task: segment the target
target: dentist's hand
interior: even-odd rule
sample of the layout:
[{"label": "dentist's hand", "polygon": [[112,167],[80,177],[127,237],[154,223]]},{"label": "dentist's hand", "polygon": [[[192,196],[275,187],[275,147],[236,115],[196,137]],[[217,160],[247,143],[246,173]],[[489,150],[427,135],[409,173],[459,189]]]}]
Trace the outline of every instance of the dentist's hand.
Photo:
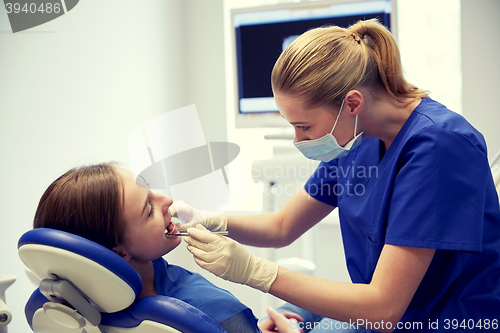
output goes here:
[{"label": "dentist's hand", "polygon": [[199,224],[203,225],[207,229],[213,231],[227,231],[227,219],[225,215],[219,212],[199,210],[190,206],[182,201],[174,201],[171,207],[172,215],[180,220],[181,224],[176,224],[176,227],[179,232],[185,232],[188,228],[193,227]]},{"label": "dentist's hand", "polygon": [[261,258],[254,255],[239,243],[227,237],[211,233],[200,225],[196,227],[187,229],[189,236],[184,238],[188,245],[188,250],[192,253],[197,264],[201,267],[222,278],[233,282],[247,285],[260,290],[264,292],[268,292],[278,273],[278,264]]}]

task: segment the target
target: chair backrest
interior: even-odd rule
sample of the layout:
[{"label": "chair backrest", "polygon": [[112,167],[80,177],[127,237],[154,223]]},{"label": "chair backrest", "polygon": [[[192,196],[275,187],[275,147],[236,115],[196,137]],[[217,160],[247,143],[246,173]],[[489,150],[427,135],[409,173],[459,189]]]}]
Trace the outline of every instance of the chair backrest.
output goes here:
[{"label": "chair backrest", "polygon": [[25,308],[27,320],[35,333],[55,333],[106,332],[162,333],[167,332],[226,332],[213,319],[201,311],[182,301],[165,296],[149,296],[136,300],[142,289],[142,281],[137,272],[124,260],[112,251],[96,243],[75,235],[54,229],[38,228],[26,232],[20,239],[18,245],[19,255],[24,264],[42,280],[39,287],[32,295]]}]

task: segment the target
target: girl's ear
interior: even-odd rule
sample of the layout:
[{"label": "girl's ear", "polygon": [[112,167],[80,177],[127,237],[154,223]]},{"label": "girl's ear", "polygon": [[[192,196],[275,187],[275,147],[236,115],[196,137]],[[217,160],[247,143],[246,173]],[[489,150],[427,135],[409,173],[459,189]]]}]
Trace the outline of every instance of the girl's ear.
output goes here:
[{"label": "girl's ear", "polygon": [[121,257],[128,262],[131,258],[131,257],[126,250],[123,245],[122,245],[115,247],[111,250],[120,256]]}]

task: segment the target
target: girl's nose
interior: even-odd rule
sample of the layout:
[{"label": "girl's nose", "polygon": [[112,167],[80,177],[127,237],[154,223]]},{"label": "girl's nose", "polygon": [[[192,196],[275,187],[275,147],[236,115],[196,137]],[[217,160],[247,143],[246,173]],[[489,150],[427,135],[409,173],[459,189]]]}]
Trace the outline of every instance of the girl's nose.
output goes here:
[{"label": "girl's nose", "polygon": [[162,200],[161,204],[162,210],[163,215],[167,214],[169,210],[169,208],[172,204],[173,203],[173,199],[172,198],[168,196],[162,195],[161,200]]}]

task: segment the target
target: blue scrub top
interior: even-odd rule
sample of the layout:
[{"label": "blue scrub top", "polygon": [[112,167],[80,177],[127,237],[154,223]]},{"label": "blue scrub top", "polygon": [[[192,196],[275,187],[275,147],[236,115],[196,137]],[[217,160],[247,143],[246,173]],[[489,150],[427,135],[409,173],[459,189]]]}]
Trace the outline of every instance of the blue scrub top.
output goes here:
[{"label": "blue scrub top", "polygon": [[[452,327],[453,321],[473,320],[475,324],[500,319],[500,216],[499,201],[487,160],[486,145],[482,135],[462,117],[430,98],[424,98],[411,114],[385,154],[383,144],[378,138],[363,138],[362,144],[346,156],[327,163],[322,162],[305,186],[306,191],[317,200],[339,208],[340,223],[348,269],[353,283],[370,283],[382,249],[385,244],[438,249],[433,260],[401,321],[423,324],[421,331],[438,332],[442,331],[467,332],[468,327]],[[438,326],[428,327],[438,319]]]},{"label": "blue scrub top", "polygon": [[181,267],[169,264],[166,260],[160,258],[153,261],[155,280],[155,284],[158,295],[168,296],[179,299],[199,309],[219,323],[236,315],[241,312],[245,312],[241,320],[246,320],[245,324],[249,327],[253,328],[252,332],[260,332],[257,323],[257,319],[253,314],[253,312],[228,291],[217,287],[211,283],[199,274],[191,272]]}]

